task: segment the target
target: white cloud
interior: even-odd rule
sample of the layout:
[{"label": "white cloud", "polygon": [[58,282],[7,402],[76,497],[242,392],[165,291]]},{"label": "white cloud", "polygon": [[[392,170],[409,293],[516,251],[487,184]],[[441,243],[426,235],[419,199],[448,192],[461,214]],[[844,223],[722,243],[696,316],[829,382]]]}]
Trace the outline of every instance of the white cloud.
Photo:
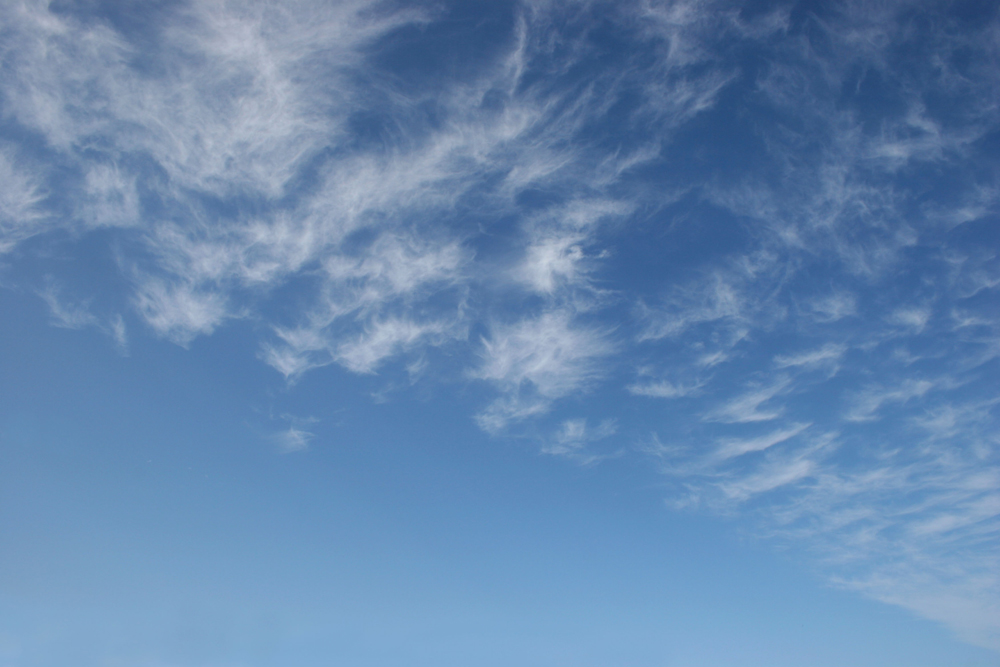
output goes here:
[{"label": "white cloud", "polygon": [[503,394],[476,418],[481,426],[491,432],[499,431],[509,422],[546,411],[551,401],[584,389],[601,374],[600,361],[614,350],[605,332],[575,323],[571,311],[558,310],[506,325],[498,325],[492,328],[489,338],[482,340],[481,365],[470,373],[472,377],[492,382]]},{"label": "white cloud", "polygon": [[698,391],[704,384],[704,382],[688,385],[677,384],[666,380],[647,383],[636,383],[628,386],[627,390],[634,395],[661,398],[678,398],[690,395]]},{"label": "white cloud", "polygon": [[85,176],[85,193],[80,206],[83,217],[91,226],[132,226],[142,224],[139,198],[134,177],[129,177],[116,165],[97,164],[90,167]]},{"label": "white cloud", "polygon": [[786,378],[780,378],[767,385],[757,386],[746,392],[705,413],[702,418],[707,421],[715,421],[727,423],[747,423],[772,420],[782,415],[783,407],[762,408],[776,396],[780,395],[790,384],[790,380]]},{"label": "white cloud", "polygon": [[290,426],[287,430],[276,434],[275,439],[282,453],[290,453],[308,450],[310,441],[315,437],[313,433]]},{"label": "white cloud", "polygon": [[159,334],[181,345],[186,345],[198,335],[211,333],[230,315],[224,296],[214,291],[200,290],[189,285],[179,284],[170,285],[160,280],[148,278],[140,286],[135,298],[135,307],[153,329]]},{"label": "white cloud", "polygon": [[811,424],[792,424],[790,427],[755,438],[735,440],[731,439],[720,441],[719,445],[713,455],[713,459],[724,460],[750,453],[763,451],[788,440],[803,432]]},{"label": "white cloud", "polygon": [[[954,582],[957,572],[944,572],[940,577],[929,576],[920,568],[912,567],[904,569],[884,570],[866,579],[846,581],[845,585],[878,600],[912,610],[924,618],[941,622],[953,629],[962,640],[996,650],[1000,647],[1000,631],[995,620],[1000,616],[1000,605],[996,603],[997,578],[994,572],[998,562],[985,565],[993,570],[978,571],[965,582],[959,583]],[[974,573],[960,573],[966,576]]]},{"label": "white cloud", "polygon": [[841,344],[829,343],[818,349],[794,355],[781,355],[774,358],[775,365],[779,368],[787,368],[791,367],[809,369],[826,366],[836,365],[846,351],[847,347]]},{"label": "white cloud", "polygon": [[796,456],[770,461],[752,473],[733,481],[724,482],[719,484],[719,490],[729,499],[743,501],[755,495],[771,491],[794,483],[814,474],[816,467],[815,462],[809,458]]},{"label": "white cloud", "polygon": [[515,271],[515,275],[539,292],[551,295],[561,283],[574,283],[578,281],[581,273],[579,265],[585,256],[580,244],[585,238],[581,235],[564,236],[537,240],[527,249],[525,258]]},{"label": "white cloud", "polygon": [[[51,12],[45,2],[28,2],[7,8],[2,16],[12,29],[6,94],[10,113],[80,168],[82,181],[76,214],[90,226],[137,227],[153,261],[134,270],[136,310],[156,332],[182,344],[213,331],[223,320],[253,314],[253,286],[271,288],[318,261],[329,275],[324,298],[310,318],[328,322],[380,297],[379,281],[393,283],[393,295],[406,290],[397,280],[420,280],[421,262],[436,260],[437,249],[393,259],[384,248],[372,247],[370,257],[352,255],[343,245],[352,233],[367,229],[384,238],[425,236],[424,222],[452,213],[462,197],[491,179],[499,185],[491,192],[479,193],[495,213],[516,209],[515,200],[525,189],[554,186],[569,195],[565,202],[525,227],[526,254],[516,276],[533,289],[549,295],[584,280],[583,249],[597,220],[626,214],[632,207],[603,194],[631,168],[658,155],[658,144],[594,155],[574,135],[613,104],[618,76],[602,75],[611,88],[598,96],[592,89],[557,91],[542,85],[522,85],[526,64],[551,49],[547,10],[523,8],[518,33],[508,52],[470,81],[453,81],[437,97],[442,122],[433,128],[406,128],[400,141],[377,148],[355,147],[345,123],[371,106],[406,117],[420,101],[397,89],[364,62],[370,45],[399,26],[428,20],[420,11],[371,12],[369,2],[347,2],[330,8],[295,2],[279,8],[265,3],[195,5],[163,9],[155,74],[132,65],[147,45],[134,43],[104,23]],[[658,121],[666,132],[707,107],[720,84],[715,72],[683,75],[675,92],[660,91],[648,108],[674,108]],[[206,197],[228,202],[241,196],[267,203],[252,214],[221,215],[202,206]],[[137,184],[139,178],[170,210],[166,218],[142,210]],[[298,362],[308,350],[278,350],[264,354],[288,371],[316,365]],[[318,188],[311,192],[296,191],[297,179],[319,159]],[[163,178],[145,178],[128,161],[137,154],[150,159]],[[677,57],[675,35],[665,72],[688,66],[702,56]],[[483,101],[497,93],[504,102],[494,112],[483,112]],[[440,238],[426,245],[455,250],[458,239]],[[364,69],[369,82],[363,91],[352,82],[353,74]],[[592,48],[583,37],[572,37],[581,54]],[[336,160],[319,160],[330,149],[338,152]],[[82,145],[95,152],[91,161],[80,152]],[[709,16],[703,13],[689,25],[702,25]],[[366,282],[367,294],[347,283]],[[372,259],[388,262],[378,269],[369,265]]]},{"label": "white cloud", "polygon": [[119,349],[123,354],[127,354],[128,346],[128,339],[127,328],[123,318],[119,313],[110,321],[110,333]]},{"label": "white cloud", "polygon": [[[164,66],[159,76],[145,76],[128,64],[136,48],[100,22],[78,22],[66,14],[51,13],[46,2],[24,2],[8,9],[3,18],[19,40],[11,44],[9,108],[19,121],[45,134],[57,148],[68,149],[84,138],[101,137],[123,152],[143,151],[152,156],[176,184],[222,194],[238,187],[277,196],[307,156],[324,146],[343,120],[337,89],[343,67],[358,60],[357,50],[382,33],[417,17],[413,12],[358,16],[368,3],[346,3],[324,9],[297,3],[281,8],[250,2],[238,9],[224,3],[196,4],[168,13],[162,28],[161,58]],[[301,76],[307,72],[327,74],[322,78]]]},{"label": "white cloud", "polygon": [[341,343],[336,349],[334,356],[336,360],[350,370],[359,373],[373,373],[380,363],[400,350],[410,348],[419,342],[423,342],[430,338],[446,338],[453,327],[449,322],[432,322],[422,323],[392,318],[394,319],[374,320],[368,328],[357,338]]},{"label": "white cloud", "polygon": [[[433,345],[461,345],[482,322],[493,322],[470,376],[490,384],[498,394],[476,417],[493,434],[590,389],[627,348],[598,323],[607,305],[647,303],[615,325],[656,361],[629,359],[622,365],[655,367],[626,388],[634,396],[688,399],[668,446],[650,446],[690,499],[724,512],[756,501],[777,527],[832,562],[870,563],[844,575],[858,589],[961,628],[977,642],[995,646],[997,588],[994,563],[935,550],[946,541],[960,554],[984,553],[996,526],[994,405],[939,398],[959,382],[981,391],[1000,351],[991,297],[1000,281],[995,252],[952,248],[939,230],[979,224],[996,210],[997,191],[973,162],[974,140],[998,126],[995,26],[940,32],[900,70],[897,52],[917,26],[896,19],[904,5],[848,5],[826,18],[808,17],[825,46],[818,50],[781,10],[750,21],[708,2],[651,2],[609,8],[606,18],[641,37],[644,57],[606,70],[575,6],[524,5],[507,49],[461,76],[437,71],[431,89],[394,78],[372,56],[380,39],[431,15],[361,3],[194,3],[163,8],[155,50],[97,19],[82,21],[29,0],[1,5],[4,112],[11,123],[45,147],[46,160],[29,160],[23,146],[0,149],[0,253],[57,226],[110,239],[132,289],[131,304],[154,333],[184,345],[236,318],[252,318],[267,335],[259,356],[291,380],[326,363],[372,374],[400,355],[411,378],[425,374]],[[637,219],[667,221],[677,209],[697,228],[704,215],[731,218],[734,236],[719,235],[641,297],[603,273],[615,236]],[[754,128],[753,168],[731,170],[703,161],[721,148],[696,132],[672,141],[687,120],[711,107],[731,81],[746,79],[754,104],[740,104]],[[615,425],[571,418],[546,440],[542,451],[583,462],[594,460],[593,443],[614,433]],[[43,293],[57,327],[99,327],[126,348],[125,318],[105,317],[51,289]],[[851,101],[859,71],[890,81],[876,132]],[[751,43],[767,67],[740,71],[729,55]],[[313,435],[295,423],[277,439],[287,451],[304,449]],[[962,118],[946,118],[924,104],[928,98],[952,99]],[[951,312],[956,330],[928,333],[937,312]],[[580,86],[563,76],[582,62],[591,74]],[[953,174],[951,184],[929,186],[922,171]],[[885,345],[905,335],[917,354]],[[920,379],[899,379],[899,364],[909,364]],[[829,458],[838,429],[844,461]],[[813,372],[838,373],[836,387]],[[664,223],[664,244],[680,238]],[[971,53],[959,72],[953,54]],[[155,54],[155,67],[134,66]]]},{"label": "white cloud", "polygon": [[928,380],[906,380],[895,388],[871,387],[856,394],[853,399],[851,409],[844,415],[847,421],[856,422],[869,421],[877,419],[877,413],[883,405],[893,403],[903,403],[922,396],[934,387],[934,383]]},{"label": "white cloud", "polygon": [[453,241],[441,245],[393,235],[379,237],[361,256],[331,255],[322,264],[322,295],[314,309],[299,326],[274,328],[280,342],[263,345],[262,358],[287,377],[294,377],[311,368],[335,361],[358,373],[373,373],[382,361],[417,344],[439,344],[447,340],[465,337],[465,330],[458,316],[460,303],[437,318],[419,317],[411,313],[414,305],[427,291],[445,289],[457,282],[470,255]]},{"label": "white cloud", "polygon": [[694,285],[687,291],[678,293],[669,303],[667,307],[656,311],[647,310],[648,326],[640,336],[640,341],[655,340],[680,334],[693,325],[727,319],[742,319],[747,301],[737,290],[730,278],[720,273],[709,276],[702,285]]},{"label": "white cloud", "polygon": [[589,444],[609,437],[617,433],[617,425],[614,419],[603,420],[594,428],[588,427],[587,419],[566,419],[555,434],[543,444],[541,451],[546,454],[565,457],[585,465],[601,460],[604,456],[593,452],[588,449]]},{"label": "white cloud", "polygon": [[845,292],[835,292],[829,295],[811,300],[808,304],[808,308],[812,311],[813,317],[820,322],[833,322],[849,316],[856,315],[857,311],[856,298],[852,294]]},{"label": "white cloud", "polygon": [[50,280],[46,288],[38,293],[49,307],[51,323],[57,327],[71,329],[95,328],[112,337],[121,354],[127,353],[128,345],[127,330],[124,320],[120,314],[115,315],[106,321],[100,318],[92,312],[88,302],[75,302],[66,298],[57,284]]},{"label": "white cloud", "polygon": [[5,147],[0,147],[0,253],[7,252],[23,239],[40,232],[43,228],[43,213],[37,206],[43,200],[43,191],[39,180],[23,169],[18,167],[13,152]]},{"label": "white cloud", "polygon": [[89,311],[86,304],[73,303],[61,298],[59,292],[53,284],[39,294],[45,301],[49,307],[52,323],[58,327],[72,329],[80,329],[90,326],[97,326],[99,322],[98,318]]},{"label": "white cloud", "polygon": [[912,329],[916,333],[922,332],[931,316],[931,312],[930,308],[924,307],[903,307],[895,310],[888,316],[888,321],[894,324]]}]

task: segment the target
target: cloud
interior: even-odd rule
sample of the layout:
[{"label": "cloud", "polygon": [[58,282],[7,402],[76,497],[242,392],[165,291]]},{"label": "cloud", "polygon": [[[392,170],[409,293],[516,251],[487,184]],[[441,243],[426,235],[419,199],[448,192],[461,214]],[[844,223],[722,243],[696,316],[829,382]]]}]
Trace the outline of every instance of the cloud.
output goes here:
[{"label": "cloud", "polygon": [[116,344],[121,352],[127,353],[128,347],[128,339],[127,328],[123,318],[119,313],[110,321],[110,333]]},{"label": "cloud", "polygon": [[128,347],[127,329],[121,314],[117,314],[105,321],[93,313],[88,302],[75,302],[66,298],[58,285],[50,279],[48,285],[38,293],[49,307],[51,323],[57,327],[69,329],[81,329],[93,327],[110,336],[113,340],[121,353],[126,354]]},{"label": "cloud", "polygon": [[375,320],[370,327],[354,340],[346,341],[338,346],[334,355],[335,359],[351,371],[362,373],[371,373],[385,359],[393,355],[399,350],[413,347],[417,343],[433,337],[439,338],[448,336],[451,325],[446,322],[419,323],[397,319]]},{"label": "cloud", "polygon": [[[863,580],[844,582],[845,587],[860,591],[875,599],[913,610],[922,617],[944,623],[953,629],[961,639],[970,643],[990,648],[1000,647],[1000,633],[994,620],[1000,612],[994,596],[997,587],[996,576],[988,570],[977,571],[968,584],[942,584],[941,579],[954,580],[954,573],[947,573],[940,579],[928,576],[916,568],[883,572]],[[996,563],[983,564],[995,568]]]},{"label": "cloud", "polygon": [[[231,319],[254,316],[261,296],[319,262],[327,271],[324,298],[351,312],[378,298],[379,287],[363,295],[348,282],[394,280],[393,272],[419,273],[422,263],[461,247],[462,238],[447,238],[440,226],[422,256],[393,257],[376,243],[370,255],[384,264],[381,276],[349,247],[354,233],[371,233],[383,239],[427,237],[430,222],[456,214],[464,197],[476,198],[496,215],[516,211],[521,193],[540,186],[560,192],[561,202],[524,227],[525,255],[515,275],[533,290],[549,295],[582,284],[587,273],[583,252],[598,219],[626,214],[633,206],[606,194],[630,169],[657,156],[655,145],[598,153],[583,137],[626,87],[616,72],[603,72],[590,88],[525,83],[526,71],[550,56],[549,8],[522,8],[512,44],[470,78],[448,80],[435,97],[439,123],[428,125],[413,113],[424,103],[368,59],[374,45],[400,26],[429,21],[429,13],[413,10],[371,12],[368,2],[348,2],[329,9],[302,2],[280,7],[254,2],[237,11],[225,4],[158,8],[156,40],[139,39],[100,20],[84,21],[32,1],[4,11],[11,33],[5,95],[12,118],[41,136],[77,176],[74,215],[91,227],[132,228],[145,249],[125,261],[134,284],[133,306],[154,332],[184,345]],[[684,94],[659,93],[643,102],[648,110],[675,103],[676,109],[656,122],[667,132],[709,107],[719,84],[713,73],[683,73]],[[372,114],[394,118],[401,135],[378,146],[357,141],[349,124]],[[322,363],[298,362],[309,350],[279,350],[262,354],[294,373]],[[586,33],[562,35],[583,59],[594,53]],[[32,180],[9,178],[7,184],[20,186],[22,209],[34,201]],[[703,57],[690,55],[664,64],[664,72],[687,68]],[[135,65],[154,51],[157,67],[151,70]],[[326,304],[319,304],[308,317],[319,322]],[[377,328],[369,318],[358,329]],[[277,324],[284,331],[301,325]]]},{"label": "cloud", "polygon": [[744,299],[728,276],[717,273],[708,278],[702,286],[690,288],[677,294],[664,309],[657,311],[647,310],[649,325],[640,336],[640,340],[655,340],[680,334],[693,325],[714,322],[721,320],[738,320],[743,318],[748,301]]},{"label": "cloud", "polygon": [[811,300],[807,305],[816,320],[820,322],[833,322],[849,316],[855,315],[857,311],[856,299],[853,294],[845,292],[835,292],[829,295]]},{"label": "cloud", "polygon": [[141,224],[141,208],[135,178],[127,175],[118,165],[97,164],[89,167],[85,177],[84,193],[80,206],[82,216],[89,225],[96,227],[127,227]]},{"label": "cloud", "polygon": [[[798,544],[831,579],[951,625],[972,641],[997,647],[995,558],[996,418],[993,397],[1000,324],[993,307],[1000,269],[983,232],[998,204],[989,140],[999,126],[996,22],[960,23],[943,4],[914,22],[911,3],[848,4],[822,16],[779,9],[750,19],[716,2],[529,3],[514,9],[510,30],[453,67],[424,67],[405,50],[434,31],[396,40],[399,28],[435,23],[449,11],[346,2],[173,3],[157,8],[149,33],[38,0],[1,4],[4,126],[0,130],[0,240],[5,282],[43,274],[66,257],[94,259],[108,248],[122,274],[113,290],[72,299],[49,283],[41,290],[55,327],[95,327],[127,346],[126,307],[154,334],[184,346],[229,324],[261,332],[259,357],[290,381],[330,363],[362,375],[397,369],[427,379],[441,349],[457,360],[449,367],[493,391],[474,419],[495,436],[520,420],[541,419],[560,401],[580,400],[609,377],[632,396],[683,399],[652,404],[643,418],[663,425],[644,445],[671,481],[672,504],[741,515],[767,535]],[[623,409],[617,421],[564,420],[547,428],[542,451],[586,464],[601,456],[595,443],[630,428]],[[294,422],[276,440],[287,451],[305,449],[313,435]],[[631,383],[612,375],[615,367],[639,369]],[[608,34],[628,48],[607,49]]]},{"label": "cloud", "polygon": [[1000,586],[995,575],[997,560],[989,545],[995,540],[996,520],[1000,507],[995,498],[998,472],[994,464],[986,464],[954,440],[945,448],[917,448],[911,453],[898,452],[882,464],[855,471],[834,471],[828,466],[816,475],[816,482],[786,508],[776,513],[781,531],[798,540],[807,538],[824,551],[836,582],[880,600],[904,606],[925,617],[947,623],[967,641],[996,649],[997,624],[978,614],[995,606]]},{"label": "cloud", "polygon": [[44,227],[44,214],[38,206],[44,197],[41,181],[30,172],[18,167],[14,151],[7,147],[0,147],[0,253],[7,252],[22,240],[40,232]]},{"label": "cloud", "polygon": [[568,235],[564,236],[537,240],[527,249],[525,258],[516,270],[516,275],[538,292],[548,294],[553,294],[560,282],[572,284],[580,280],[582,271],[580,267],[584,254],[580,244],[586,238],[581,235]]},{"label": "cloud", "polygon": [[594,428],[588,427],[587,420],[581,419],[564,420],[556,432],[542,447],[542,453],[555,456],[559,456],[574,460],[583,465],[589,465],[607,457],[588,450],[588,445],[611,436],[617,432],[617,425],[614,419],[605,419]]},{"label": "cloud", "polygon": [[59,292],[53,284],[39,294],[45,301],[49,307],[53,324],[58,327],[70,329],[80,329],[90,326],[98,326],[99,320],[87,308],[85,304],[72,303],[60,298]]},{"label": "cloud", "polygon": [[852,422],[872,421],[878,418],[877,413],[882,406],[893,403],[904,403],[912,399],[921,397],[934,387],[934,383],[928,380],[907,380],[897,387],[892,389],[877,387],[871,387],[857,394],[852,401],[852,407],[845,415],[845,419]]},{"label": "cloud", "polygon": [[783,487],[799,481],[814,474],[816,470],[815,462],[804,456],[795,456],[771,461],[751,474],[742,477],[737,480],[721,483],[718,487],[727,498],[735,500],[745,500],[753,496]]},{"label": "cloud", "polygon": [[157,333],[181,345],[187,345],[198,335],[212,333],[230,314],[225,297],[217,292],[199,289],[190,285],[178,284],[169,284],[164,281],[153,279],[146,279],[135,296],[134,303],[137,310]]},{"label": "cloud", "polygon": [[[252,2],[239,12],[222,3],[193,5],[165,11],[157,46],[162,67],[153,77],[129,65],[139,46],[101,22],[79,22],[67,14],[54,14],[45,2],[24,2],[9,8],[3,15],[15,38],[10,44],[9,108],[18,121],[46,135],[56,148],[69,149],[82,140],[104,138],[115,152],[142,151],[148,153],[177,185],[223,194],[236,188],[278,195],[298,170],[303,159],[320,148],[343,121],[343,115],[327,113],[336,108],[336,85],[345,66],[358,60],[358,49],[397,25],[418,19],[414,12],[383,13],[360,17],[367,3],[346,3],[322,10],[298,2],[284,9]],[[307,70],[324,71],[329,77],[302,79]]]},{"label": "cloud", "polygon": [[847,348],[843,344],[827,343],[821,348],[808,352],[804,352],[797,355],[782,355],[774,357],[774,365],[779,368],[796,368],[811,369],[824,366],[835,365],[845,353]]},{"label": "cloud", "polygon": [[925,328],[931,316],[931,309],[925,308],[903,307],[892,312],[888,318],[891,323],[908,328],[918,333]]},{"label": "cloud", "polygon": [[772,420],[782,415],[784,408],[778,407],[767,409],[762,407],[784,391],[790,384],[790,380],[786,378],[780,378],[767,385],[754,387],[750,390],[729,400],[704,414],[702,418],[707,421],[715,421],[727,423],[747,423]]},{"label": "cloud", "polygon": [[498,432],[509,422],[547,411],[552,401],[584,389],[600,376],[602,360],[613,352],[614,348],[605,331],[578,324],[568,310],[556,310],[510,324],[493,326],[488,338],[482,339],[481,361],[480,366],[471,372],[472,377],[490,382],[501,392],[501,396],[476,417],[478,422],[486,431]]},{"label": "cloud", "polygon": [[627,386],[627,390],[634,395],[661,398],[678,398],[687,396],[698,391],[704,383],[692,385],[682,385],[663,380],[663,381],[647,383],[638,383]]},{"label": "cloud", "polygon": [[750,453],[763,451],[775,445],[783,442],[803,432],[811,424],[793,424],[788,428],[773,432],[756,438],[739,440],[726,440],[719,443],[719,447],[714,451],[713,458],[719,460],[724,460]]},{"label": "cloud", "polygon": [[263,359],[287,377],[294,377],[311,368],[337,361],[354,372],[373,373],[382,361],[419,342],[437,344],[466,335],[459,318],[460,302],[445,309],[437,319],[411,313],[428,291],[446,289],[457,282],[469,255],[455,242],[440,245],[416,239],[387,235],[378,238],[361,256],[332,255],[322,264],[322,296],[301,325],[290,327],[275,327],[278,342],[263,345]]},{"label": "cloud", "polygon": [[310,441],[316,436],[312,433],[290,426],[288,430],[279,433],[275,435],[275,439],[282,453],[292,453],[308,450]]},{"label": "cloud", "polygon": [[[244,282],[268,282],[294,271],[320,251],[329,236],[326,224],[277,211],[243,221],[210,216],[201,205],[205,198],[258,197],[273,199],[286,195],[312,159],[340,138],[342,125],[352,110],[344,74],[362,60],[361,48],[398,26],[423,19],[414,11],[366,13],[367,3],[346,3],[326,9],[300,3],[281,8],[254,2],[237,12],[223,3],[160,9],[163,14],[155,47],[160,68],[153,74],[132,65],[139,49],[153,47],[151,43],[136,44],[101,21],[80,22],[67,13],[54,14],[45,2],[28,2],[10,6],[2,14],[10,30],[4,107],[22,125],[40,133],[69,164],[78,164],[82,174],[76,214],[92,226],[141,226],[158,266],[136,272],[136,309],[154,330],[181,344],[212,331],[224,320],[244,312],[228,308],[232,286]],[[6,175],[7,211],[24,221],[37,196],[28,176]],[[182,224],[143,209],[136,186],[138,182],[186,219]],[[163,179],[137,167],[136,154],[152,160]],[[0,171],[13,169],[5,154]]]}]

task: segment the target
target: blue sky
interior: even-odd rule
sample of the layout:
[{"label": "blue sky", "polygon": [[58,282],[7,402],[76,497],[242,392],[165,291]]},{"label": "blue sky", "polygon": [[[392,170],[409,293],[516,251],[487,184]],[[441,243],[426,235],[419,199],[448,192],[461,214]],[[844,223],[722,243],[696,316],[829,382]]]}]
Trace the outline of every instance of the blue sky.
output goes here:
[{"label": "blue sky", "polygon": [[0,667],[82,666],[449,665],[1000,665],[1000,257],[1000,10],[990,2],[173,2],[13,1],[0,11]]}]

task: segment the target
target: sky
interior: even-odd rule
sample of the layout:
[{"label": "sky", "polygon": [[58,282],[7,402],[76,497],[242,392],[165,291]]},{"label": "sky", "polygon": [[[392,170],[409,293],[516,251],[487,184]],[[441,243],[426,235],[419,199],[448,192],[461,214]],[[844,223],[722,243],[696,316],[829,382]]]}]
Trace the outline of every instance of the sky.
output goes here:
[{"label": "sky", "polygon": [[0,15],[0,667],[534,666],[619,667],[758,665],[823,667],[1000,666],[1000,7],[995,2],[654,0],[481,2],[7,0]]}]

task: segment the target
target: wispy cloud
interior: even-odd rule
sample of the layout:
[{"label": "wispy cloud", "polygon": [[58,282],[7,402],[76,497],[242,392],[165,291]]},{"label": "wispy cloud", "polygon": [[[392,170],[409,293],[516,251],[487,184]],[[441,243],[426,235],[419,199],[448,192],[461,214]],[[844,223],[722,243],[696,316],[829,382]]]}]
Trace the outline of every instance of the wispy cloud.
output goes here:
[{"label": "wispy cloud", "polygon": [[0,253],[7,252],[23,239],[38,233],[44,229],[42,223],[45,217],[38,205],[43,200],[43,192],[40,180],[29,171],[18,167],[14,152],[6,147],[0,147]]},{"label": "wispy cloud", "polygon": [[782,415],[784,409],[779,406],[765,407],[773,398],[779,395],[789,386],[790,382],[789,378],[779,378],[775,381],[766,385],[753,387],[748,391],[728,400],[717,407],[710,410],[703,415],[703,419],[707,421],[716,421],[728,423],[747,423],[773,420]]},{"label": "wispy cloud", "polygon": [[72,303],[60,298],[59,291],[51,285],[39,294],[45,301],[49,307],[54,326],[71,329],[80,329],[90,326],[95,326],[99,324],[99,320],[87,308],[86,304]]},{"label": "wispy cloud", "polygon": [[563,421],[559,428],[552,437],[543,444],[541,451],[545,454],[564,457],[575,461],[583,465],[592,464],[606,457],[589,449],[589,444],[608,438],[617,432],[617,425],[614,419],[604,420],[595,427],[589,427],[587,420],[582,418]]},{"label": "wispy cloud", "polygon": [[489,337],[482,340],[481,363],[472,373],[472,377],[492,382],[502,395],[476,417],[479,424],[488,431],[498,432],[509,422],[547,411],[552,401],[584,389],[600,376],[602,360],[614,351],[606,332],[576,322],[571,312],[564,310],[550,312],[511,324],[494,326]]},{"label": "wispy cloud", "polygon": [[848,421],[856,422],[867,421],[877,419],[877,414],[880,408],[886,404],[903,403],[915,398],[919,398],[933,388],[934,384],[928,380],[907,380],[898,387],[892,388],[870,387],[857,394],[852,401],[852,406],[845,416]]},{"label": "wispy cloud", "polygon": [[52,324],[58,327],[70,329],[81,329],[92,327],[110,336],[114,341],[120,352],[127,353],[128,347],[127,329],[122,314],[117,314],[105,320],[100,318],[91,311],[89,302],[77,302],[67,298],[57,284],[50,281],[46,288],[38,293],[49,307]]},{"label": "wispy cloud", "polygon": [[159,334],[181,345],[186,345],[198,335],[211,333],[229,314],[225,296],[217,292],[181,283],[170,284],[166,281],[151,279],[143,280],[134,298],[134,305],[150,327]]},{"label": "wispy cloud", "polygon": [[634,395],[661,398],[677,398],[687,396],[697,392],[704,383],[699,383],[691,385],[684,385],[662,380],[662,381],[643,383],[638,383],[627,386],[627,390]]},{"label": "wispy cloud", "polygon": [[783,442],[799,434],[811,425],[807,424],[793,424],[788,428],[773,432],[756,438],[739,440],[726,440],[721,442],[712,457],[720,461],[750,453],[763,451],[775,445]]},{"label": "wispy cloud", "polygon": [[650,324],[640,336],[640,340],[653,340],[678,335],[693,325],[716,322],[720,320],[742,320],[748,302],[739,292],[732,280],[719,272],[707,279],[702,288],[692,286],[688,290],[679,292],[669,303],[666,308],[655,310],[647,309],[645,314]]},{"label": "wispy cloud", "polygon": [[846,351],[846,346],[840,344],[828,343],[818,349],[794,355],[779,355],[774,358],[774,365],[779,368],[798,368],[811,369],[826,366],[834,366],[839,361]]},{"label": "wispy cloud", "polygon": [[807,305],[814,318],[821,322],[831,322],[857,314],[857,305],[855,296],[847,292],[836,292],[828,295],[811,299]]},{"label": "wispy cloud", "polygon": [[370,373],[385,359],[393,355],[400,349],[406,349],[434,337],[438,338],[447,337],[453,327],[447,322],[435,322],[421,323],[395,319],[375,320],[370,327],[354,340],[345,341],[336,348],[335,358],[347,368],[355,372]]},{"label": "wispy cloud", "polygon": [[308,449],[310,441],[315,437],[313,433],[290,426],[287,430],[279,433],[275,435],[275,439],[282,453],[290,453],[303,451]]},{"label": "wispy cloud", "polygon": [[[524,3],[512,11],[509,31],[461,67],[398,72],[401,27],[433,24],[448,7],[417,9],[361,2],[199,3],[161,5],[149,34],[34,0],[0,5],[0,88],[5,124],[0,130],[0,252],[11,267],[31,268],[90,243],[106,243],[122,274],[115,307],[47,285],[39,292],[56,327],[100,329],[126,348],[128,309],[154,334],[182,345],[239,322],[261,333],[259,357],[292,383],[311,370],[334,363],[356,374],[378,374],[392,365],[422,379],[438,351],[454,352],[453,372],[494,392],[473,419],[495,436],[529,417],[545,425],[543,452],[585,463],[598,461],[597,443],[629,428],[627,420],[546,422],[558,401],[581,400],[616,368],[639,369],[619,397],[661,411],[667,425],[644,446],[677,486],[673,504],[763,516],[761,531],[794,541],[844,584],[949,624],[979,644],[997,647],[996,529],[996,378],[1000,263],[979,232],[999,210],[991,137],[1000,125],[997,23],[956,23],[946,6],[922,7],[916,22],[911,3],[848,3],[822,15],[777,9],[751,19],[715,2]],[[313,436],[301,422],[274,436],[283,451],[305,450]],[[608,49],[593,29],[596,19],[628,48]],[[726,130],[704,132],[699,117]]]},{"label": "wispy cloud", "polygon": [[931,316],[931,309],[924,307],[904,307],[898,309],[891,313],[888,319],[891,323],[919,332],[925,328]]}]

